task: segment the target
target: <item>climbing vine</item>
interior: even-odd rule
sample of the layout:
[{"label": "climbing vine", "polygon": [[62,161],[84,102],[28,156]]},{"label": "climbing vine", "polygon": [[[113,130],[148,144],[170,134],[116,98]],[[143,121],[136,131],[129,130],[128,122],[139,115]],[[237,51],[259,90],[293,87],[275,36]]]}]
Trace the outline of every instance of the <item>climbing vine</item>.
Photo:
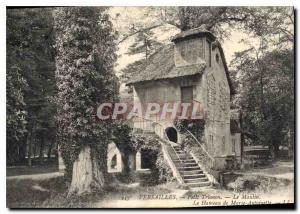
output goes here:
[{"label": "climbing vine", "polygon": [[146,149],[153,150],[158,152],[159,151],[161,146],[160,144],[160,140],[158,136],[156,134],[152,133],[143,132],[142,130],[135,130],[130,133],[130,134],[132,146],[136,151],[138,151],[142,149]]},{"label": "climbing vine", "polygon": [[173,175],[172,170],[168,164],[167,165],[166,161],[163,156],[163,153],[160,151],[157,158],[156,162],[156,166],[158,170],[158,183],[165,183],[174,181],[175,179]]},{"label": "climbing vine", "polygon": [[185,140],[188,135],[186,134],[186,130],[190,131],[197,139],[200,143],[202,140],[202,138],[204,134],[205,125],[205,121],[203,120],[190,120],[186,119],[184,120],[176,120],[174,124],[175,124],[175,126],[179,132],[180,134],[184,134],[187,135],[183,138],[183,142]]}]

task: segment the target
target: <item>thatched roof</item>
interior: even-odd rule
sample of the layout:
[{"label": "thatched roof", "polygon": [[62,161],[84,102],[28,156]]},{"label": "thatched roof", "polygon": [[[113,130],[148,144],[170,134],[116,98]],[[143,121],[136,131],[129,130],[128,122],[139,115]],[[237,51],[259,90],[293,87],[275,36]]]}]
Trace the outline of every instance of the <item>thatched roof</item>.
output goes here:
[{"label": "thatched roof", "polygon": [[141,65],[139,69],[133,74],[131,79],[127,83],[126,85],[130,85],[135,83],[148,81],[155,80],[169,79],[178,77],[189,76],[197,74],[201,74],[204,70],[206,66],[204,60],[202,63],[193,65],[176,67],[174,60],[174,44],[170,44],[162,48],[147,59],[147,63]]},{"label": "thatched roof", "polygon": [[[199,64],[184,66],[176,67],[174,60],[174,44],[170,44],[162,48],[147,59],[146,63],[142,64],[132,76],[126,85],[131,85],[137,83],[155,80],[167,79],[186,76],[190,76],[203,73],[206,66],[205,60]],[[221,57],[223,62],[226,75],[230,89],[230,93],[232,96],[235,92],[229,73],[224,53],[220,43],[218,42],[213,34],[205,29],[205,26],[201,26],[201,27],[181,32],[173,37],[172,40],[175,44],[178,41],[182,40],[196,36],[203,35],[207,36],[213,41],[212,48],[219,48]]]}]

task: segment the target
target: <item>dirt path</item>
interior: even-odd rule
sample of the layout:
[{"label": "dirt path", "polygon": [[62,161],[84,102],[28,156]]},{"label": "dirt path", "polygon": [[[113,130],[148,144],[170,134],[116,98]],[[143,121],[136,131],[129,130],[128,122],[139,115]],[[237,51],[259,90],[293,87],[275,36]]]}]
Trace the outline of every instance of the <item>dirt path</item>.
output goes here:
[{"label": "dirt path", "polygon": [[43,180],[59,177],[64,175],[63,173],[59,172],[54,172],[50,173],[45,173],[29,175],[23,175],[11,176],[7,176],[6,179],[9,180],[20,180],[24,179],[39,180]]}]

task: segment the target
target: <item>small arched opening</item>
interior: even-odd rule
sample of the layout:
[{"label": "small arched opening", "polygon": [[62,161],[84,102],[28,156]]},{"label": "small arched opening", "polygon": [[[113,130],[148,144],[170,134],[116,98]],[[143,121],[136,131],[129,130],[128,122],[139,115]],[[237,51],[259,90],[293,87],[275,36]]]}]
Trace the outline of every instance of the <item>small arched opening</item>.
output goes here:
[{"label": "small arched opening", "polygon": [[178,141],[178,138],[176,129],[172,127],[169,127],[165,129],[166,133],[166,134],[169,140],[175,143],[179,142]]}]

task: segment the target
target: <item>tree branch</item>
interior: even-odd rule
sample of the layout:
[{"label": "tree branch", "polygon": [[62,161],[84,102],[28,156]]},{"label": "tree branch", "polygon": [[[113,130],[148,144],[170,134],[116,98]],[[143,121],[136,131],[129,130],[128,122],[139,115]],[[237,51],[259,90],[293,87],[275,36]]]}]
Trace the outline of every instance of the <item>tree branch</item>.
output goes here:
[{"label": "tree branch", "polygon": [[147,31],[161,26],[164,24],[159,24],[157,25],[156,25],[145,28],[138,30],[132,33],[127,35],[121,39],[118,43],[119,44],[126,40],[128,38],[137,34],[141,32]]}]

